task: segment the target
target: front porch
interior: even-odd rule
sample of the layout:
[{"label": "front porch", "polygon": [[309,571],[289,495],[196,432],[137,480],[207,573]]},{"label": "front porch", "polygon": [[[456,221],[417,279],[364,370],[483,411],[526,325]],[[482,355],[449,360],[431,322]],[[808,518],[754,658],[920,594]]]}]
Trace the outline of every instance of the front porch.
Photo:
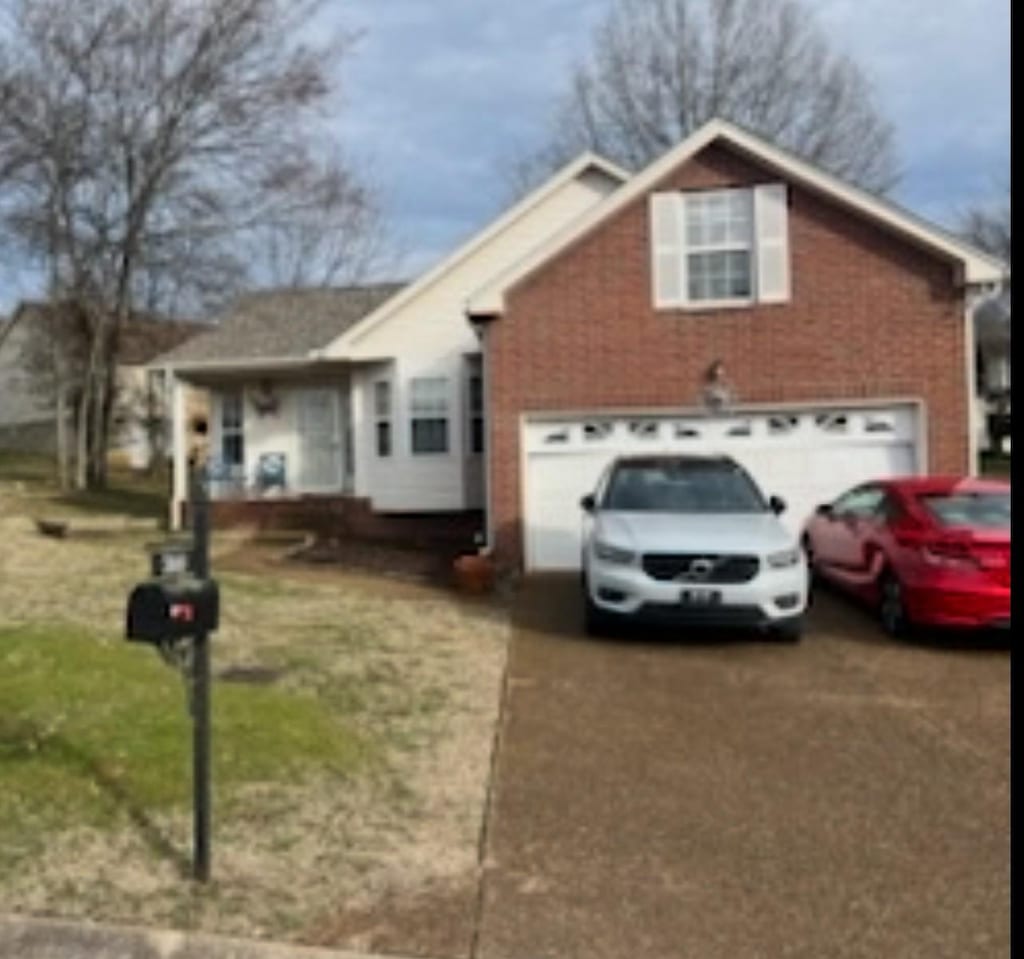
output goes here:
[{"label": "front porch", "polygon": [[[273,513],[288,513],[288,503],[299,505],[312,496],[342,502],[356,494],[351,368],[345,363],[315,364],[288,369],[232,371],[228,369],[193,371],[175,377],[172,382],[173,480],[171,524],[180,527],[187,495],[188,465],[204,465],[216,511],[231,513],[220,504],[253,504],[276,503]],[[205,389],[209,397],[209,417],[203,431],[187,420],[183,399],[186,385]]]}]

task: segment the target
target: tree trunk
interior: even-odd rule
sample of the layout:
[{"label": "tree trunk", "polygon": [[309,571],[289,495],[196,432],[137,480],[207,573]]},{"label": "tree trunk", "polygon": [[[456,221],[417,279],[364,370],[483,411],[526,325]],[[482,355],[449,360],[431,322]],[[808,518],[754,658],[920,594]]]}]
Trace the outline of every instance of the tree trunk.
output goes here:
[{"label": "tree trunk", "polygon": [[68,412],[64,385],[62,381],[58,380],[55,399],[55,416],[58,476],[59,489],[66,491],[70,485],[68,431]]},{"label": "tree trunk", "polygon": [[88,488],[89,482],[88,470],[89,466],[89,433],[91,398],[91,387],[90,378],[86,377],[83,385],[82,394],[78,401],[75,418],[76,422],[76,450],[74,487],[78,490],[84,490]]}]

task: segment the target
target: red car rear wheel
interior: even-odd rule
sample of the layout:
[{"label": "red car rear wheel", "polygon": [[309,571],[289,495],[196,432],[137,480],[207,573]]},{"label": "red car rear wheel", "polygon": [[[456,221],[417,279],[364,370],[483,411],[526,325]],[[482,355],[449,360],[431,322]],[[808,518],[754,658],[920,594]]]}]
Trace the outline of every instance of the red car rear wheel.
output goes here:
[{"label": "red car rear wheel", "polygon": [[895,574],[891,570],[885,569],[881,575],[879,583],[879,615],[881,623],[887,634],[894,637],[904,637],[910,632],[911,624],[906,606],[903,585]]}]

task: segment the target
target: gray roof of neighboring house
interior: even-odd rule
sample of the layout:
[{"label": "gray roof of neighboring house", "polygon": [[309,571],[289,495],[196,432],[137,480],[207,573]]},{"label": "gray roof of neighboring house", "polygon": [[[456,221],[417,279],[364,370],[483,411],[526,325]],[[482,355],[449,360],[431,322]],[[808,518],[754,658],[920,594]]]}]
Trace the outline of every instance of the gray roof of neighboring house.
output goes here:
[{"label": "gray roof of neighboring house", "polygon": [[261,291],[243,295],[222,315],[214,328],[159,357],[156,362],[162,365],[183,365],[222,360],[296,359],[306,357],[312,351],[323,348],[398,291],[405,284],[382,283],[372,285],[331,288],[295,288]]}]

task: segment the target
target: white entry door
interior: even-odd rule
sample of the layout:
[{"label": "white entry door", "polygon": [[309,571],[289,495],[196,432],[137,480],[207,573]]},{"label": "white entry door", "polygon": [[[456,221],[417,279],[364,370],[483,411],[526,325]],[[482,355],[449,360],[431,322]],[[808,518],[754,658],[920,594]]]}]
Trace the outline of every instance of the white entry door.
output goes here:
[{"label": "white entry door", "polygon": [[717,416],[642,415],[559,418],[537,417],[524,423],[524,549],[528,570],[576,569],[580,563],[582,513],[578,501],[593,489],[603,471],[615,456],[669,453],[721,454],[731,456],[748,470],[766,496],[780,494],[789,505],[781,520],[794,531],[801,528],[818,503],[830,501],[850,486],[872,479],[911,474],[921,469],[917,409],[909,403],[889,407],[770,410]]},{"label": "white entry door", "polygon": [[343,486],[342,440],[340,426],[339,394],[337,389],[329,387],[303,389],[298,392],[298,417],[299,457],[298,486],[302,492],[340,492]]}]

